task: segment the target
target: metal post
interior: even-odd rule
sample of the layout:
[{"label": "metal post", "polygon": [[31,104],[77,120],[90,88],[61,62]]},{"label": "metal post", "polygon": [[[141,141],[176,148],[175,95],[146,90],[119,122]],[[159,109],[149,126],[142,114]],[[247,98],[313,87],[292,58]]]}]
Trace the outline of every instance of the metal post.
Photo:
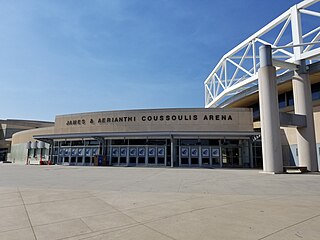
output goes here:
[{"label": "metal post", "polygon": [[171,136],[170,140],[171,146],[171,154],[170,152],[171,156],[171,168],[175,167],[174,166],[174,158],[175,160],[174,153],[174,139],[172,135]]},{"label": "metal post", "polygon": [[307,127],[297,127],[297,135],[298,153],[299,165],[307,167],[308,171],[318,171],[317,154],[316,150],[315,131],[314,126],[313,111],[311,91],[311,87],[308,74],[306,70],[306,65],[305,60],[301,60],[299,70],[295,71],[292,81],[294,96],[294,104],[295,114],[306,115]]},{"label": "metal post", "polygon": [[261,131],[262,143],[263,165],[263,171],[267,173],[279,173],[283,172],[283,167],[282,152],[280,134],[279,108],[278,103],[278,96],[276,80],[276,73],[275,68],[272,64],[272,57],[271,46],[268,45],[259,47],[260,63],[260,68],[258,72],[259,82],[259,97],[260,111]]}]

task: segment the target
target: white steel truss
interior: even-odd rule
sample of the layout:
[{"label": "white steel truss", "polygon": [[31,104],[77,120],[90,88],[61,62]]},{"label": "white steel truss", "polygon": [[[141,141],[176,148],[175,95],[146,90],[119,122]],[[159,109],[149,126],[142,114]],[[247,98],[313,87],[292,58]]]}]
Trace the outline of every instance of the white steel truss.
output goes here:
[{"label": "white steel truss", "polygon": [[[289,63],[288,66],[303,59],[308,60],[308,64],[320,60],[320,10],[320,0],[307,0],[295,5],[244,41],[226,54],[222,58],[204,82],[205,92],[205,108],[216,107],[223,107],[223,103],[236,94],[258,84],[258,75],[259,63],[258,48],[262,45],[270,45],[273,49],[273,59]],[[284,64],[277,64],[277,75],[280,75],[288,71]]]}]

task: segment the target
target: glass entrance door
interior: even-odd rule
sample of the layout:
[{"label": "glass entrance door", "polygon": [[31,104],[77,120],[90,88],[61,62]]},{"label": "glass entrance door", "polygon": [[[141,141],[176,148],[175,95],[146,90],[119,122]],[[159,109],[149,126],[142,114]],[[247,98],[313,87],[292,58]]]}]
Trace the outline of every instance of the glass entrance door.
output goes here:
[{"label": "glass entrance door", "polygon": [[241,152],[241,148],[228,146],[229,147],[223,147],[222,150],[222,166],[225,167],[238,167],[242,166]]}]

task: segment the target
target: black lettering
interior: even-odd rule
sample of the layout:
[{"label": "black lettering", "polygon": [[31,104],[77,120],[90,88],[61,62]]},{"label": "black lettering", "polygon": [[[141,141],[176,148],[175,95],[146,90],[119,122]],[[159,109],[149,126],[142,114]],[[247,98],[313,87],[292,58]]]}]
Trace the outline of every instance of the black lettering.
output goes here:
[{"label": "black lettering", "polygon": [[106,123],[106,118],[102,118],[102,123]]},{"label": "black lettering", "polygon": [[160,121],[163,121],[164,120],[164,116],[161,115],[159,118]]},{"label": "black lettering", "polygon": [[93,124],[94,124],[94,120],[92,119],[90,119],[90,123]]},{"label": "black lettering", "polygon": [[226,120],[226,115],[222,115],[221,118],[222,116],[221,120]]},{"label": "black lettering", "polygon": [[77,125],[77,120],[73,120],[72,124],[75,125]]},{"label": "black lettering", "polygon": [[132,117],[128,117],[128,121],[132,121]]},{"label": "black lettering", "polygon": [[166,120],[169,121],[170,121],[170,116],[168,115],[166,115]]},{"label": "black lettering", "polygon": [[112,121],[111,120],[110,118],[107,118],[107,121],[108,123]]},{"label": "black lettering", "polygon": [[158,116],[153,116],[153,120],[156,121],[158,121]]},{"label": "black lettering", "polygon": [[174,121],[177,119],[177,116],[174,115],[170,118]]},{"label": "black lettering", "polygon": [[119,122],[123,122],[123,117],[119,117]]},{"label": "black lettering", "polygon": [[142,121],[146,121],[146,116],[142,116]]},{"label": "black lettering", "polygon": [[116,117],[114,121],[117,122],[118,122],[118,118]]},{"label": "black lettering", "polygon": [[231,115],[229,115],[228,118],[228,120],[233,120]]},{"label": "black lettering", "polygon": [[148,116],[147,119],[148,121],[152,121],[152,116]]},{"label": "black lettering", "polygon": [[209,120],[214,120],[214,115],[209,115]]},{"label": "black lettering", "polygon": [[220,120],[220,115],[216,115],[215,118],[216,120]]},{"label": "black lettering", "polygon": [[86,123],[85,119],[82,119],[82,124],[85,125]]},{"label": "black lettering", "polygon": [[183,116],[182,115],[178,115],[178,120],[181,120],[179,121],[183,120]]},{"label": "black lettering", "polygon": [[203,120],[208,120],[208,119],[207,115],[205,115]]},{"label": "black lettering", "polygon": [[193,120],[195,120],[195,122],[198,118],[198,116],[197,115],[193,115]]},{"label": "black lettering", "polygon": [[98,121],[99,125],[101,123],[101,119],[99,117]]},{"label": "black lettering", "polygon": [[127,122],[127,117],[122,117],[124,118],[124,122]]}]

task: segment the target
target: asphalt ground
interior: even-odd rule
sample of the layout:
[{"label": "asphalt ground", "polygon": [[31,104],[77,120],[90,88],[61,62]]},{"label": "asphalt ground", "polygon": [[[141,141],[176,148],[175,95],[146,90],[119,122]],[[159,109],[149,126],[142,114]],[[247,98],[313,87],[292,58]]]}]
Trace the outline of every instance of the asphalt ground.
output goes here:
[{"label": "asphalt ground", "polygon": [[281,174],[277,175],[261,174],[259,170],[225,169],[154,168],[114,167],[29,166],[28,166],[9,164],[0,164],[0,239],[48,239],[140,239],[179,239],[183,240],[190,239],[257,239],[320,239],[320,174]]}]

